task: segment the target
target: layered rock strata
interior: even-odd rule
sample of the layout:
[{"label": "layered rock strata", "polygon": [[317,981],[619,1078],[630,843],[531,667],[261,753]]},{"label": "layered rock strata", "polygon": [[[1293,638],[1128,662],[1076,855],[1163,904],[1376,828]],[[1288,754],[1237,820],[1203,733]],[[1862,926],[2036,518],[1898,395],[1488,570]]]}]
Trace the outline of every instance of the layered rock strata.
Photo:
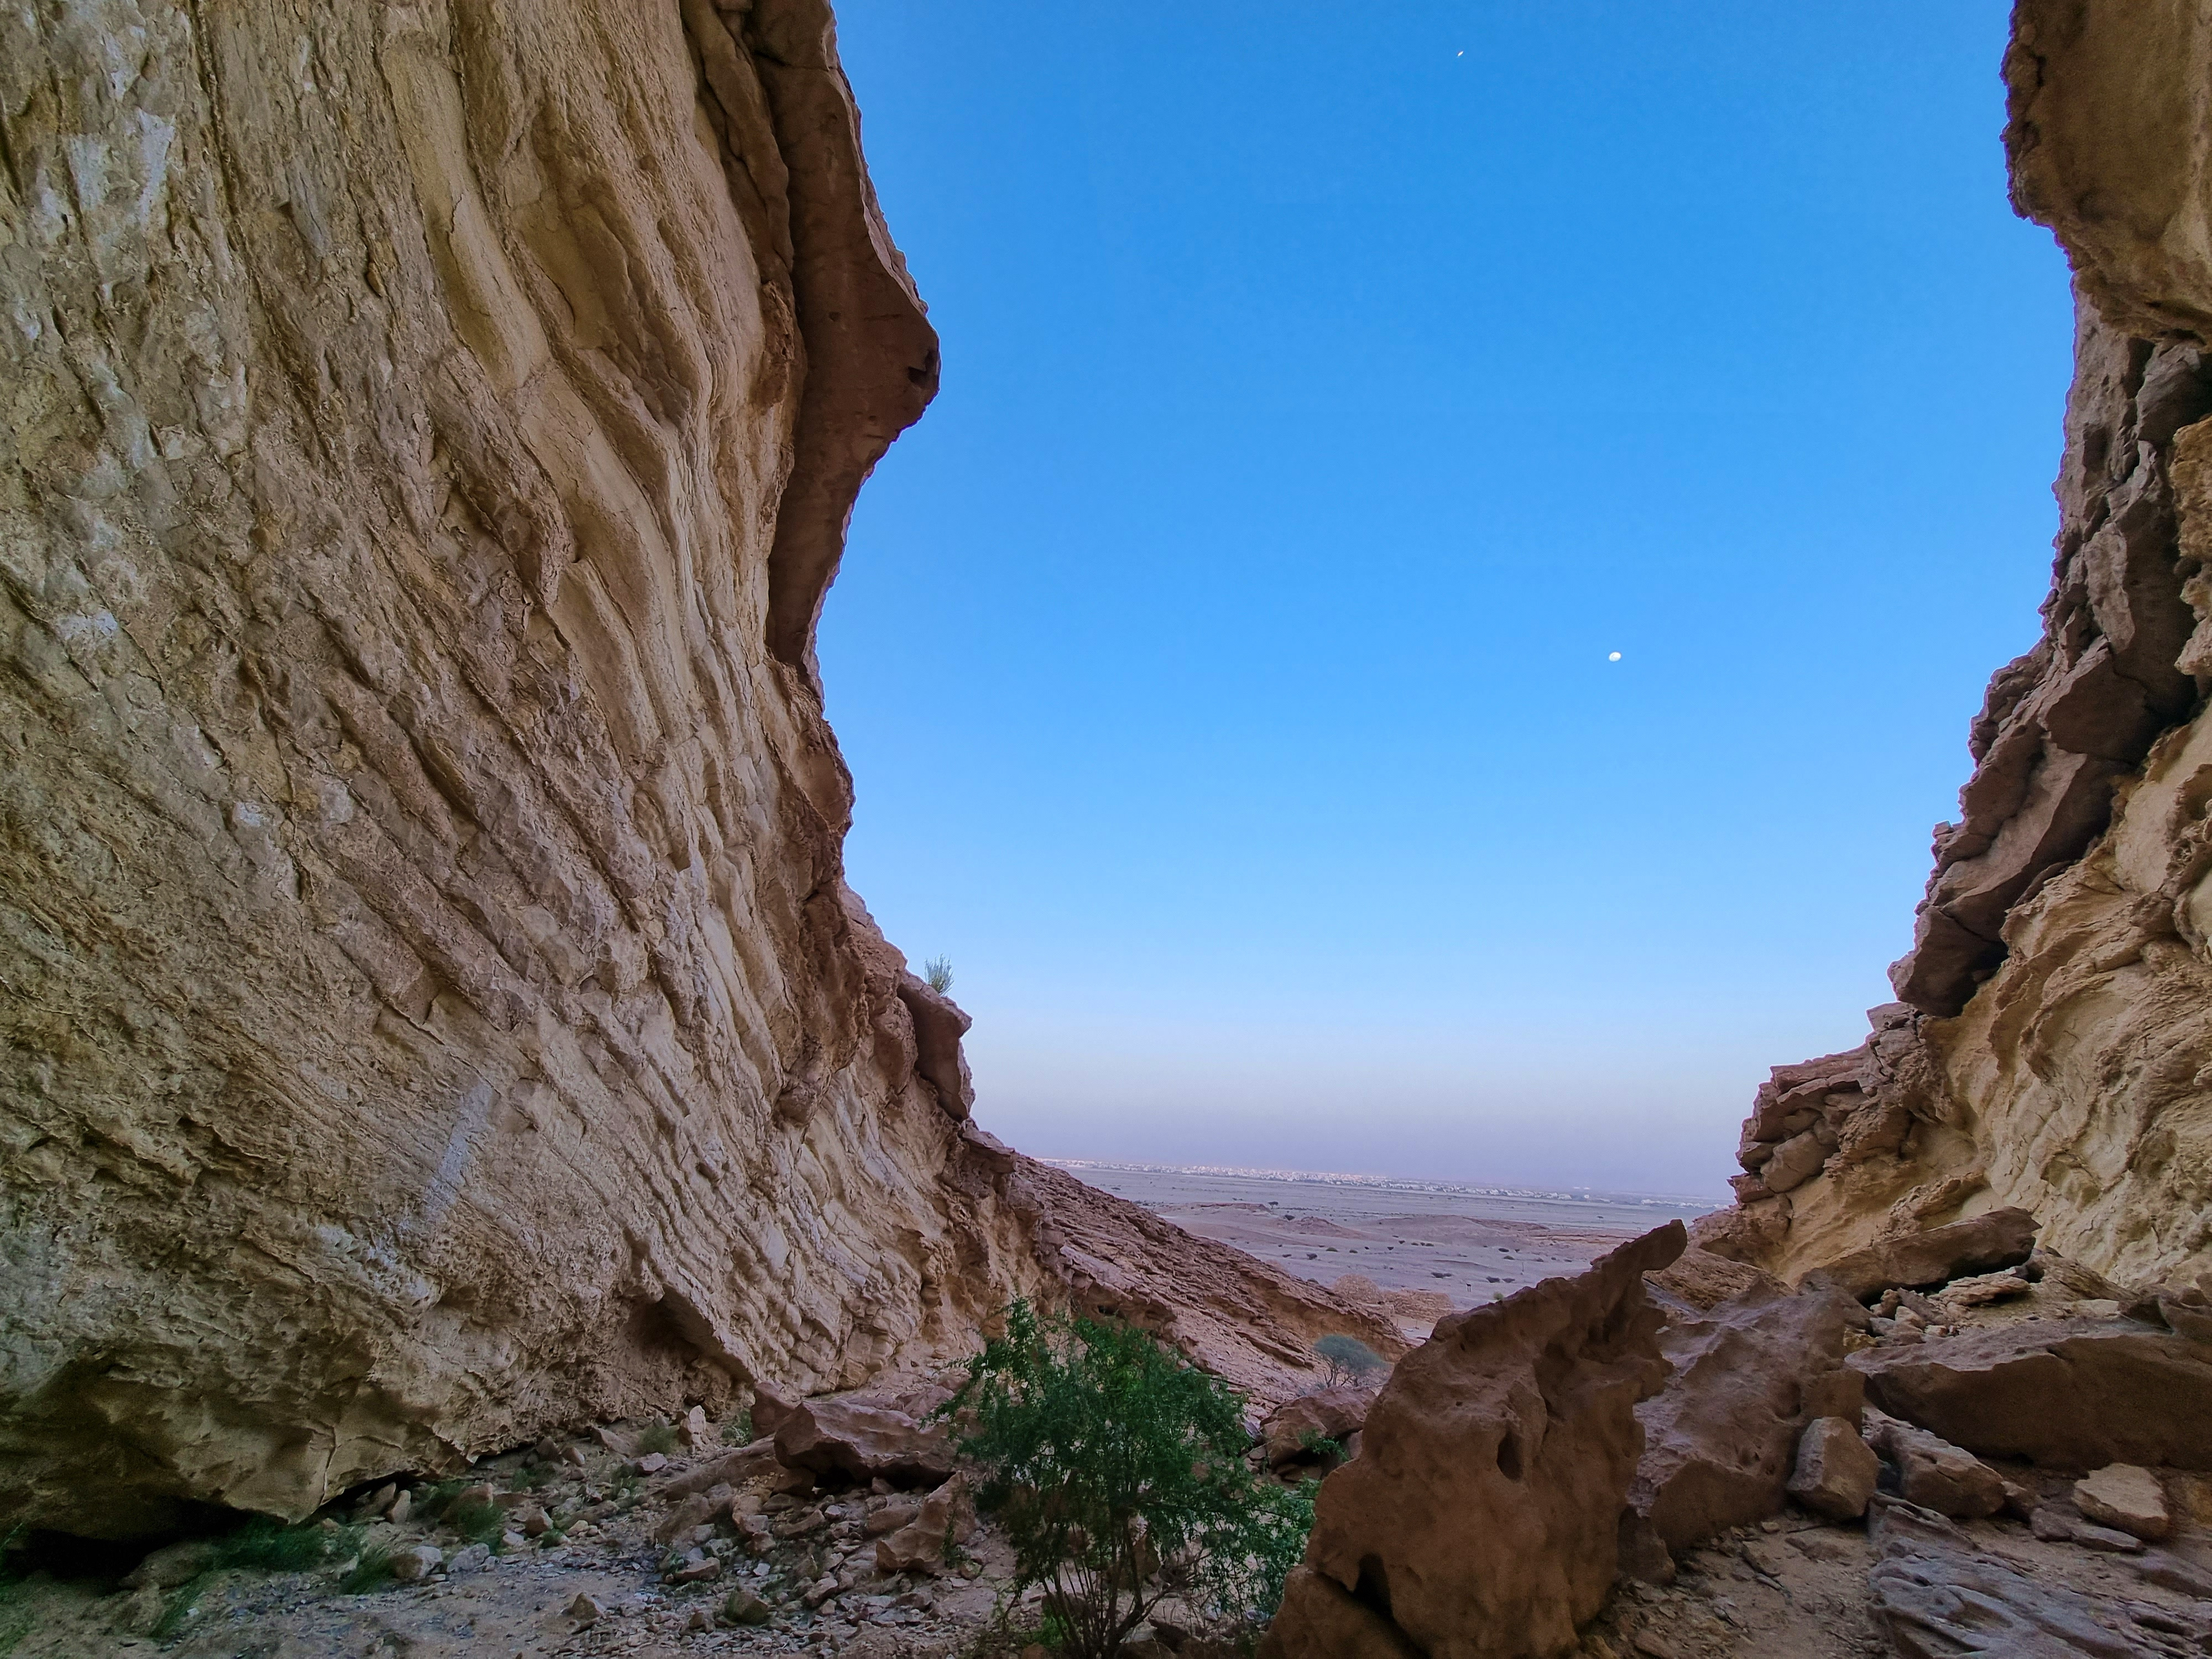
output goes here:
[{"label": "layered rock strata", "polygon": [[2212,727],[2202,710],[2212,673],[2212,270],[2205,134],[2212,121],[2212,16],[2198,6],[2139,7],[2115,0],[2021,0],[2006,64],[2010,118],[2005,138],[2018,210],[2055,230],[2077,277],[2076,373],[2065,416],[2056,559],[2040,641],[1995,676],[1968,742],[1974,763],[1956,821],[1936,827],[1934,869],[1908,955],[1891,970],[1899,1001],[1873,1012],[1869,1042],[1853,1052],[1776,1070],[1744,1129],[1738,1207],[1701,1235],[1707,1244],[1792,1277],[1883,1237],[2009,1205],[2033,1212],[2048,1243],[2094,1268],[2131,1281],[2190,1280],[2212,1268]]},{"label": "layered rock strata", "polygon": [[1254,1263],[1182,1255],[1140,1212],[1080,1197],[1072,1228],[1049,1218],[1069,1183],[973,1133],[959,1012],[908,971],[842,879],[852,787],[823,716],[811,638],[857,487],[937,385],[937,342],[875,204],[822,0],[453,0],[368,8],[81,0],[0,16],[0,1522],[114,1533],[170,1525],[190,1501],[300,1515],[354,1481],[529,1440],[549,1425],[738,1399],[757,1380],[804,1393],[961,1346],[1010,1293],[1121,1304],[1264,1380],[1334,1328],[1395,1348],[1395,1331]]}]

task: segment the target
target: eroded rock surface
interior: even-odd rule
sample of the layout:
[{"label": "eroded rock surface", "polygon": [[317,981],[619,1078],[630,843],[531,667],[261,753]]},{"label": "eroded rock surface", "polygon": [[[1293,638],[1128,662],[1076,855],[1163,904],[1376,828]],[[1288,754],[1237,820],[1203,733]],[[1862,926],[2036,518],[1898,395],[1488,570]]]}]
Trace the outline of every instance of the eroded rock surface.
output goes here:
[{"label": "eroded rock surface", "polygon": [[2039,641],[1994,677],[1968,741],[1973,765],[1956,821],[1936,826],[1932,873],[1910,951],[1891,971],[1900,1001],[1872,1012],[1870,1040],[1858,1050],[1777,1070],[1744,1129],[1738,1206],[1700,1233],[1702,1243],[1791,1278],[1888,1237],[2010,1206],[2033,1212],[2056,1249],[2130,1283],[2195,1282],[2212,1261],[2212,265],[2203,134],[2212,99],[2212,22],[2198,6],[2142,8],[2118,0],[2021,0],[2005,67],[2011,103],[2006,140],[2016,205],[2057,232],[2077,276],[2075,379],[2067,405],[2055,567]]},{"label": "eroded rock surface", "polygon": [[1644,1441],[1635,1407],[1658,1389],[1667,1372],[1656,1341],[1661,1316],[1647,1298],[1641,1275],[1666,1267],[1683,1249],[1684,1228],[1674,1222],[1606,1255],[1581,1276],[1551,1279],[1493,1304],[1441,1321],[1433,1337],[1401,1361],[1367,1416],[1360,1455],[1323,1482],[1306,1558],[1261,1650],[1263,1659],[1333,1659],[1415,1654],[1442,1659],[1565,1654],[1602,1604],[1617,1568],[1617,1523]]},{"label": "eroded rock surface", "polygon": [[0,16],[0,1516],[99,1533],[161,1528],[191,1499],[299,1516],[354,1482],[531,1441],[549,1426],[858,1383],[886,1365],[959,1348],[1009,1295],[1123,1306],[1253,1383],[1286,1392],[1312,1336],[1340,1328],[1395,1352],[1388,1324],[1018,1159],[969,1127],[963,1012],[908,972],[842,879],[851,786],[823,714],[811,637],[859,484],[937,385],[937,342],[875,205],[822,0],[310,7],[90,0]]},{"label": "eroded rock surface", "polygon": [[1813,1419],[1834,1418],[1855,1425],[1863,1400],[1863,1378],[1843,1363],[1855,1305],[1833,1291],[1795,1295],[1772,1288],[1758,1288],[1701,1313],[1671,1309],[1659,1345],[1672,1370],[1662,1391],[1637,1407],[1646,1442],[1629,1495],[1631,1505],[1670,1551],[1678,1551],[1728,1528],[1777,1514],[1797,1459],[1800,1437]]}]

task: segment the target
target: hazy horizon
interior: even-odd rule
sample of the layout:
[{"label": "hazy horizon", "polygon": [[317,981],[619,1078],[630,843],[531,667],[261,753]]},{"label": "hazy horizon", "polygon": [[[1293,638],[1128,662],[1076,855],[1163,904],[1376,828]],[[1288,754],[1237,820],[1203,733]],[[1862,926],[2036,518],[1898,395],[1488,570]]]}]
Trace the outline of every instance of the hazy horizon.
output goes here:
[{"label": "hazy horizon", "polygon": [[985,1127],[1033,1154],[1357,1170],[1646,1193],[1723,1194],[1740,1121],[1767,1067],[1856,1045],[1909,938],[1935,822],[1954,816],[1968,725],[1991,671],[2033,642],[2047,573],[2071,322],[2065,264],[2047,234],[2010,216],[2002,159],[2002,0],[1853,9],[1402,4],[1346,31],[1341,10],[1231,0],[1147,31],[1118,9],[846,0],[840,30],[880,200],[944,340],[944,392],[864,490],[820,637],[830,712],[857,782],[849,878],[911,958],[951,957]]}]

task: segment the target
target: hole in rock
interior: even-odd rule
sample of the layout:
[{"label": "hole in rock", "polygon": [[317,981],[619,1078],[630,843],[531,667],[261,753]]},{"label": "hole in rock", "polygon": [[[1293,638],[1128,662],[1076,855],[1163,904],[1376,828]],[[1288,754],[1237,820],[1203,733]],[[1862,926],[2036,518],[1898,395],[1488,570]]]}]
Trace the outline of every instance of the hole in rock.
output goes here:
[{"label": "hole in rock", "polygon": [[1391,1614],[1391,1601],[1386,1571],[1379,1557],[1370,1553],[1361,1559],[1356,1583],[1352,1592],[1354,1598],[1371,1609],[1387,1617]]},{"label": "hole in rock", "polygon": [[1501,1439],[1497,1454],[1498,1467],[1510,1480],[1520,1481],[1522,1477],[1522,1460],[1517,1436],[1510,1431]]}]

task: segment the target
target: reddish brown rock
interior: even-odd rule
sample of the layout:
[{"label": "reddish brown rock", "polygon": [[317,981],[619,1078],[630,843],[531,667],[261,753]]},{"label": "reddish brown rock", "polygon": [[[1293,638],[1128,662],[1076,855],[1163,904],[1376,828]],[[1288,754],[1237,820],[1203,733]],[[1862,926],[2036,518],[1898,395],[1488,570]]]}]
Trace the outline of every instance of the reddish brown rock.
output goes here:
[{"label": "reddish brown rock", "polygon": [[2029,1261],[2039,1227],[2035,1218],[2024,1210],[2008,1207],[1954,1223],[1884,1239],[1816,1269],[1810,1277],[1860,1299],[1893,1285],[1928,1290],[1963,1276],[1982,1274]]},{"label": "reddish brown rock", "polygon": [[2024,1458],[2047,1468],[2081,1472],[2116,1462],[2212,1470],[2212,1349],[2155,1327],[2129,1320],[2076,1319],[2026,1322],[1904,1348],[1879,1347],[1852,1354],[1850,1364],[1866,1376],[1869,1400],[1882,1409],[1980,1455]]},{"label": "reddish brown rock", "polygon": [[1267,1461],[1279,1468],[1305,1456],[1310,1441],[1321,1438],[1341,1443],[1361,1430],[1376,1395],[1372,1390],[1349,1387],[1328,1389],[1288,1401],[1267,1415],[1261,1425]]},{"label": "reddish brown rock", "polygon": [[1262,1659],[1486,1658],[1565,1654],[1577,1644],[1577,1626],[1596,1613],[1616,1573],[1619,1519],[1643,1441],[1634,1407],[1659,1388],[1666,1374],[1656,1341],[1660,1316],[1646,1297],[1642,1275],[1671,1264],[1686,1243],[1681,1224],[1673,1223],[1604,1256],[1583,1275],[1550,1279],[1493,1304],[1443,1320],[1434,1337],[1401,1361],[1367,1416],[1362,1455],[1324,1481],[1306,1557],[1261,1647]]},{"label": "reddish brown rock", "polygon": [[1677,1551],[1722,1530],[1778,1513],[1805,1425],[1815,1418],[1838,1417],[1856,1423],[1863,1395],[1862,1378],[1844,1365],[1844,1340],[1856,1307],[1835,1291],[1790,1292],[1765,1285],[1700,1315],[1684,1309],[1672,1313],[1659,1341],[1673,1370],[1662,1393],[1637,1407],[1646,1440],[1629,1501],[1670,1550]]},{"label": "reddish brown rock", "polygon": [[966,1541],[974,1533],[975,1525],[972,1499],[963,1477],[954,1476],[928,1495],[911,1520],[877,1540],[874,1559],[879,1572],[920,1571],[935,1572],[943,1569],[948,1547]]},{"label": "reddish brown rock", "polygon": [[949,1432],[943,1424],[921,1425],[902,1413],[849,1401],[821,1400],[801,1402],[784,1418],[775,1436],[775,1456],[786,1468],[860,1481],[879,1477],[894,1481],[942,1481],[953,1473],[954,1460]]},{"label": "reddish brown rock", "polygon": [[1822,1416],[1808,1425],[1801,1439],[1786,1491],[1807,1508],[1832,1521],[1851,1520],[1863,1515],[1878,1486],[1880,1461],[1850,1418]]},{"label": "reddish brown rock", "polygon": [[1865,1439],[1872,1450],[1899,1470],[1899,1491],[1906,1502],[1947,1516],[1972,1518],[1996,1514],[2005,1507],[2008,1497],[2002,1476],[1969,1453],[1935,1435],[1875,1410],[1866,1413]]}]

